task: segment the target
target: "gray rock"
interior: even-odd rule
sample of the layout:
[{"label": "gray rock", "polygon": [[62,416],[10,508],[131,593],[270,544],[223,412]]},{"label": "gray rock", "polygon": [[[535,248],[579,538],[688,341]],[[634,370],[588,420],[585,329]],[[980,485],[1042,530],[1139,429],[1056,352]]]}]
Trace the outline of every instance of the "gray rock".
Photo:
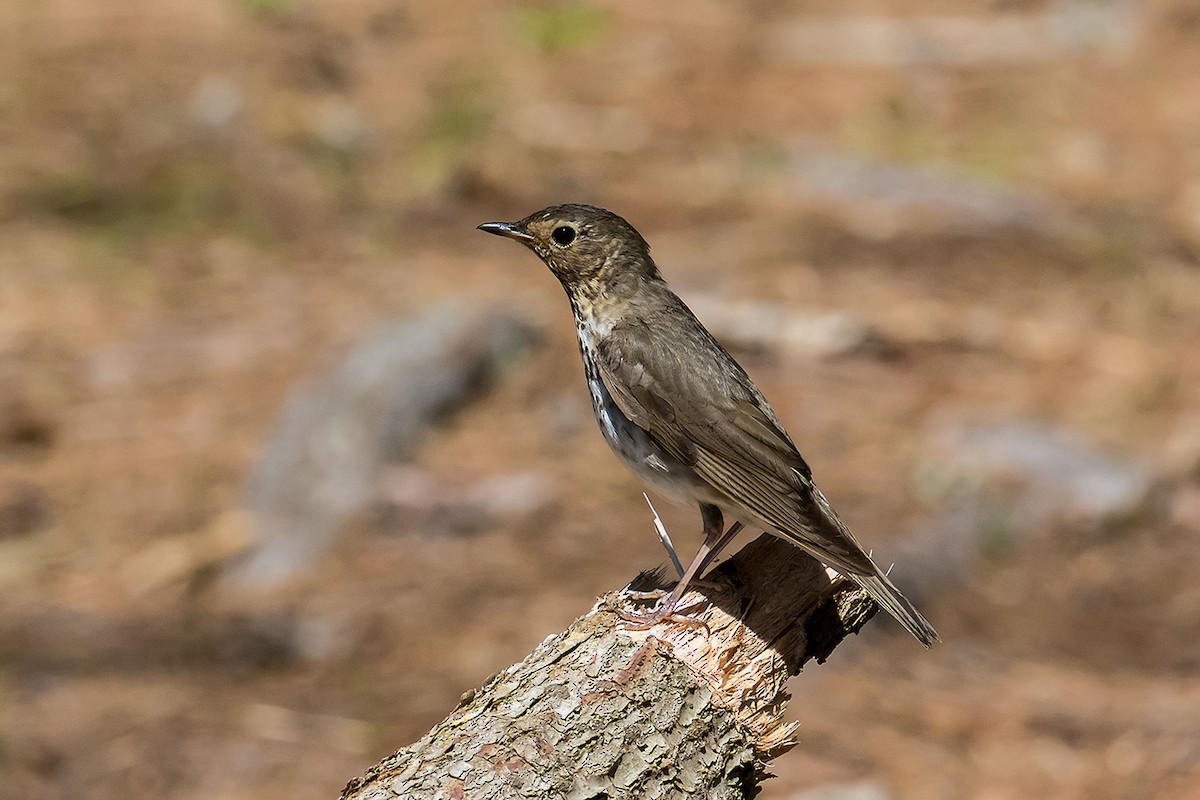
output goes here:
[{"label": "gray rock", "polygon": [[1099,531],[1139,512],[1149,500],[1153,481],[1149,467],[1134,460],[1107,454],[1080,434],[1043,423],[1021,420],[982,425],[944,418],[934,422],[926,454],[916,473],[918,488],[938,510],[921,524],[916,534],[887,551],[904,568],[900,581],[915,596],[967,582],[975,573],[987,552],[1017,545],[1022,539],[1043,534],[1066,525],[1085,531]]},{"label": "gray rock", "polygon": [[294,390],[247,483],[246,504],[257,522],[257,543],[247,557],[227,570],[227,580],[240,587],[270,587],[299,573],[324,551],[343,520],[367,507],[375,497],[381,465],[406,459],[436,420],[465,402],[484,382],[520,354],[532,335],[525,325],[509,316],[483,313],[465,305],[447,305],[413,320],[386,325],[363,339],[331,373],[306,380]]},{"label": "gray rock", "polygon": [[472,483],[451,485],[410,464],[385,467],[379,483],[379,510],[392,517],[398,517],[423,530],[443,532],[472,532],[499,517],[524,517],[546,507],[555,498],[553,483],[549,476],[538,472],[522,472],[494,476]]},{"label": "gray rock", "polygon": [[1065,59],[1087,51],[1126,53],[1136,42],[1144,10],[1128,0],[1088,1],[1062,0],[1049,4],[1045,11],[967,16],[936,15],[893,17],[861,15],[830,17],[806,16],[774,24],[765,44],[767,55],[777,62],[787,64],[855,64],[885,67],[954,66],[1037,63]]},{"label": "gray rock", "polygon": [[975,489],[1003,486],[1014,499],[1017,522],[1022,528],[1035,529],[1057,521],[1094,526],[1134,513],[1146,499],[1152,484],[1152,474],[1145,465],[1103,453],[1096,445],[1073,431],[1025,420],[995,424],[941,423],[933,433],[930,467],[944,484]]},{"label": "gray rock", "polygon": [[1064,204],[1036,191],[984,180],[960,170],[877,162],[815,148],[799,147],[789,158],[789,177],[795,197],[808,202],[828,203],[853,210],[859,217],[876,219],[871,226],[886,226],[890,220],[922,217],[943,226],[958,226],[981,230],[1000,229],[1022,230],[1047,235],[1063,235],[1079,225]]}]

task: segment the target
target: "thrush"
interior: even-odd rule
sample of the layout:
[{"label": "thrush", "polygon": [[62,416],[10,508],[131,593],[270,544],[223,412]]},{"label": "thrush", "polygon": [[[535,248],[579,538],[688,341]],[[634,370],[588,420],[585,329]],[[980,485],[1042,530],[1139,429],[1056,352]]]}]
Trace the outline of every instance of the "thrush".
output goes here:
[{"label": "thrush", "polygon": [[745,525],[768,532],[799,547],[857,584],[927,647],[939,638],[934,629],[871,559],[813,482],[812,472],[756,384],[662,279],[644,238],[626,220],[606,209],[572,203],[548,207],[517,222],[488,222],[478,229],[516,240],[534,251],[563,286],[575,319],[578,341],[595,416],[605,440],[622,462],[654,490],[677,502],[699,505],[705,540],[679,582],[653,612],[634,619],[644,628],[676,613],[682,594]]}]

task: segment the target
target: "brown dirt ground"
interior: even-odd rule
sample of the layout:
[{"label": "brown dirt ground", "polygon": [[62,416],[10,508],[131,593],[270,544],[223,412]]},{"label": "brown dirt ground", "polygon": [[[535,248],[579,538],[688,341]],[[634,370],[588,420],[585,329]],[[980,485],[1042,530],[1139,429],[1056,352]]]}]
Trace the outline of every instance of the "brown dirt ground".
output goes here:
[{"label": "brown dirt ground", "polygon": [[[53,0],[0,7],[0,798],[329,797],[381,756],[419,736],[469,690],[661,556],[634,480],[610,457],[591,422],[566,307],[554,282],[529,254],[472,230],[479,221],[515,218],[554,201],[584,200],[617,209],[642,229],[678,291],[858,314],[898,342],[900,357],[831,359],[740,352],[852,527],[882,550],[933,512],[915,480],[932,417],[946,410],[973,419],[1035,418],[1068,428],[1153,467],[1162,488],[1147,513],[1105,532],[1053,529],[993,555],[970,583],[923,599],[946,644],[927,654],[904,638],[870,631],[794,683],[803,743],[777,762],[765,799],[826,784],[874,782],[896,798],[1200,798],[1200,402],[1200,12],[1183,0],[1131,4],[682,2],[543,5],[295,0]],[[242,484],[294,380],[325,367],[374,324],[464,293],[526,316],[543,332],[534,354],[429,437],[417,464],[449,486],[528,469],[554,476],[551,506],[463,535],[383,514],[356,519],[300,584],[257,598],[218,592],[213,567],[238,546]],[[1021,61],[896,66],[789,61],[773,42],[796,20],[962,14],[992,23],[1076,6],[1112,37]],[[1050,199],[1074,222],[1064,228],[967,223],[940,209],[883,208],[871,197],[804,196],[786,172],[799,149],[948,170]],[[693,513],[661,509],[683,550],[695,546]],[[311,650],[296,655],[285,641],[297,625]]]}]

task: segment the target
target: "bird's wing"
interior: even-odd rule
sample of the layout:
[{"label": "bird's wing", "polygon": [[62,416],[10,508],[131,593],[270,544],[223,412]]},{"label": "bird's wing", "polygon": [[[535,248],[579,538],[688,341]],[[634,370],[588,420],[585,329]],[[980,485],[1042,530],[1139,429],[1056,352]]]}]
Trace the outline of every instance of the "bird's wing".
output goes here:
[{"label": "bird's wing", "polygon": [[596,348],[598,371],[607,389],[624,414],[667,451],[694,470],[697,476],[735,507],[742,507],[836,569],[857,573],[874,573],[873,565],[848,530],[824,503],[818,503],[809,468],[751,380],[723,349],[688,347],[692,343],[646,330],[643,335],[604,338]]}]

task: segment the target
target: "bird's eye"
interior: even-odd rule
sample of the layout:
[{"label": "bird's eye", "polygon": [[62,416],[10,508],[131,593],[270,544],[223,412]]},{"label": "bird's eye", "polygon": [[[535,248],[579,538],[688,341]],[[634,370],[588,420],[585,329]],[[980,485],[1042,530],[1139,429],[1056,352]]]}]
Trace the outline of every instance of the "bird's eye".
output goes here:
[{"label": "bird's eye", "polygon": [[557,245],[565,247],[571,244],[576,237],[576,229],[566,225],[555,228],[550,236]]}]

